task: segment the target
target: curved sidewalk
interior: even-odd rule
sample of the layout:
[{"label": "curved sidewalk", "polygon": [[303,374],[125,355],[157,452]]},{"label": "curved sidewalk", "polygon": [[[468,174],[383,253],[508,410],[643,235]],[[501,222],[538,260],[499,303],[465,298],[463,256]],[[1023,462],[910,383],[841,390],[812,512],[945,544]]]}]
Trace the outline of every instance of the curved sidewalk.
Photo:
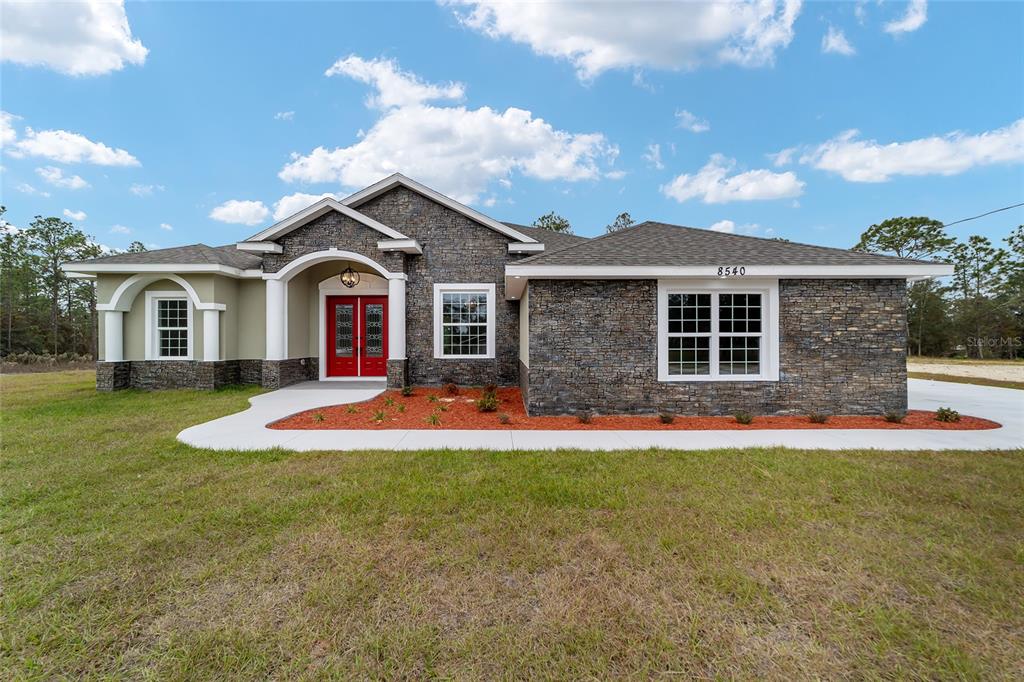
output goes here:
[{"label": "curved sidewalk", "polygon": [[991,450],[1024,448],[1024,391],[1010,389],[912,379],[908,381],[910,409],[934,410],[945,405],[966,414],[987,418],[1003,424],[1001,429],[974,431],[904,430],[861,430],[655,431],[531,431],[493,430],[271,430],[266,424],[307,409],[368,400],[383,391],[381,383],[304,383],[252,398],[248,410],[185,429],[177,436],[180,441],[196,447],[220,450],[257,450],[278,447],[296,451],[384,449],[403,450],[451,448],[456,449],[527,450],[566,448],[609,450],[657,447],[684,450],[781,446],[805,449],[958,450]]}]

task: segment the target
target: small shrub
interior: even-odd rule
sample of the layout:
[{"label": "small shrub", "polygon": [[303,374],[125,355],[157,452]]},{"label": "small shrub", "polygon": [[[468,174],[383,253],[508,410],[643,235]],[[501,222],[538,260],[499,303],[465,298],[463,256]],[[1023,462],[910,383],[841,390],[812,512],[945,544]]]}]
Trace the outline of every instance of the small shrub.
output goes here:
[{"label": "small shrub", "polygon": [[393,407],[395,403],[395,401],[392,396],[387,396],[389,397],[386,397],[383,403],[385,407]]},{"label": "small shrub", "polygon": [[404,413],[406,409],[406,405],[402,403],[399,403],[396,408],[397,413]]},{"label": "small shrub", "polygon": [[498,409],[499,403],[497,397],[493,394],[484,394],[484,396],[477,400],[476,403],[478,411],[483,412],[494,412]]},{"label": "small shrub", "polygon": [[821,413],[817,412],[813,412],[808,415],[809,422],[816,424],[825,424],[828,419],[828,415]]},{"label": "small shrub", "polygon": [[358,409],[355,405],[351,404],[349,405],[348,405],[346,409],[347,413],[352,414],[358,413]]},{"label": "small shrub", "polygon": [[498,415],[498,419],[501,424],[508,424],[512,421],[510,417],[507,413],[503,413]]},{"label": "small shrub", "polygon": [[497,385],[493,383],[488,383],[482,387],[482,392],[484,396],[491,395],[496,395],[497,391]]},{"label": "small shrub", "polygon": [[960,415],[957,411],[950,408],[942,407],[936,411],[935,419],[940,422],[951,423],[960,421]]},{"label": "small shrub", "polygon": [[672,424],[676,418],[674,414],[668,412],[664,412],[659,415],[660,422],[663,424]]},{"label": "small shrub", "polygon": [[444,404],[440,404],[436,409],[440,412],[446,412],[449,410],[449,406]]},{"label": "small shrub", "polygon": [[439,401],[439,397],[433,394],[428,397],[428,401],[434,403],[438,402]]},{"label": "small shrub", "polygon": [[317,423],[321,423],[325,421],[325,417],[323,413],[322,412],[318,412],[313,415],[313,421]]},{"label": "small shrub", "polygon": [[585,410],[577,412],[577,418],[579,423],[586,424],[590,424],[593,419],[593,412],[588,410]]},{"label": "small shrub", "polygon": [[373,413],[373,421],[378,423],[383,422],[386,418],[385,412],[382,410],[378,410]]},{"label": "small shrub", "polygon": [[429,416],[425,418],[426,423],[433,425],[440,425],[441,421],[440,417],[438,413],[434,412],[429,415]]},{"label": "small shrub", "polygon": [[413,388],[410,384],[402,387],[401,391],[401,395],[405,397],[409,397],[413,395]]},{"label": "small shrub", "polygon": [[457,384],[451,382],[444,384],[443,389],[446,394],[451,395],[457,395],[459,392],[459,388]]},{"label": "small shrub", "polygon": [[906,412],[901,410],[890,410],[885,412],[883,416],[886,422],[893,423],[902,423],[906,416]]},{"label": "small shrub", "polygon": [[737,423],[745,425],[751,424],[754,418],[750,413],[742,411],[734,413],[734,417]]}]

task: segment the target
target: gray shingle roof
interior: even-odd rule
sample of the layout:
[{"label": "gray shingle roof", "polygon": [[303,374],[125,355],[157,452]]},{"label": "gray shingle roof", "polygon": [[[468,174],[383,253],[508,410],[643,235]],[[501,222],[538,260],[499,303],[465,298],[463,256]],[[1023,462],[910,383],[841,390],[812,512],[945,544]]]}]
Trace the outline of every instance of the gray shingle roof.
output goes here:
[{"label": "gray shingle roof", "polygon": [[535,239],[545,245],[545,254],[583,242],[589,241],[589,238],[572,234],[561,233],[533,226],[528,226],[502,221],[505,225],[523,233],[525,235]]},{"label": "gray shingle roof", "polygon": [[584,241],[553,252],[546,252],[519,261],[513,265],[616,266],[659,266],[740,265],[875,265],[928,262],[828,247],[717,232],[709,230],[648,221],[623,230]]},{"label": "gray shingle roof", "polygon": [[195,244],[185,246],[161,249],[136,253],[126,253],[100,257],[83,261],[77,261],[70,265],[83,263],[94,264],[168,265],[218,264],[241,269],[261,268],[262,258],[258,255],[238,250],[235,244],[213,247],[203,244]]}]

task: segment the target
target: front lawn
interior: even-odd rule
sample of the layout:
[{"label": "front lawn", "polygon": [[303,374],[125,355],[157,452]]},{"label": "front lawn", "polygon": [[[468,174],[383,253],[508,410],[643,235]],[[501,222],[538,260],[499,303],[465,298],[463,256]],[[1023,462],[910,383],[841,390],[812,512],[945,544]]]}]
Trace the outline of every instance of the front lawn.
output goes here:
[{"label": "front lawn", "polygon": [[431,451],[407,452],[229,454],[191,449],[173,439],[186,426],[241,409],[255,390],[95,394],[89,371],[0,377],[2,600],[0,678],[250,679],[272,677],[585,677],[651,676],[769,678],[823,677],[1010,678],[1024,670],[1024,458],[1021,453],[833,453],[768,450],[512,453]]}]

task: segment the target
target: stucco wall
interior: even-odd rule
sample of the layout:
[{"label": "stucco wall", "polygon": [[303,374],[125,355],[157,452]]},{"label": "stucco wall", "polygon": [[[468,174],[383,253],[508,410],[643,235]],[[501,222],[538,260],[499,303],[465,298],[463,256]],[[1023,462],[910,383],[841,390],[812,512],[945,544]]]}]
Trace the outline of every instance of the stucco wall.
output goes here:
[{"label": "stucco wall", "polygon": [[780,344],[780,380],[776,382],[658,382],[657,377],[657,282],[653,280],[613,281],[572,281],[532,280],[530,284],[530,353],[528,407],[531,414],[556,414],[587,410],[608,413],[652,413],[665,410],[681,414],[730,414],[741,409],[755,414],[802,413],[865,414],[906,408],[906,294],[903,280],[781,280],[779,292]]},{"label": "stucco wall", "polygon": [[[124,314],[122,325],[124,334],[123,347],[124,359],[130,361],[145,360],[145,342],[146,298],[147,292],[156,291],[170,291],[178,293],[184,293],[184,289],[178,284],[170,280],[159,280],[148,285],[136,296],[129,311]],[[203,316],[201,312],[194,309],[194,305],[189,301],[193,317],[193,337],[191,341],[192,359],[202,359],[203,339]]]},{"label": "stucco wall", "polygon": [[234,339],[236,357],[243,359],[261,359],[265,357],[266,337],[266,285],[262,279],[246,279],[237,281],[237,304],[234,318],[235,330],[228,328],[227,335],[229,339]]}]

